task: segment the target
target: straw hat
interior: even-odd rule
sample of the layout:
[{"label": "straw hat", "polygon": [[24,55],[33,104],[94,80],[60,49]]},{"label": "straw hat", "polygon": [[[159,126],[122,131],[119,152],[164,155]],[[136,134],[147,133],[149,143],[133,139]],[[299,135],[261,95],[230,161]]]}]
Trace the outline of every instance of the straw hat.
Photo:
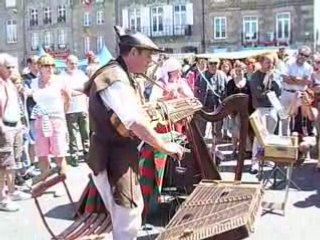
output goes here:
[{"label": "straw hat", "polygon": [[170,58],[164,62],[163,67],[164,71],[168,73],[178,70],[181,70],[182,68],[181,63],[176,59],[174,58]]},{"label": "straw hat", "polygon": [[46,55],[41,56],[38,61],[38,63],[41,67],[42,66],[48,65],[55,66],[55,62],[53,57],[49,54],[44,54]]},{"label": "straw hat", "polygon": [[208,60],[209,65],[211,63],[218,63],[216,64],[220,63],[220,59],[216,57],[213,57],[209,59]]}]

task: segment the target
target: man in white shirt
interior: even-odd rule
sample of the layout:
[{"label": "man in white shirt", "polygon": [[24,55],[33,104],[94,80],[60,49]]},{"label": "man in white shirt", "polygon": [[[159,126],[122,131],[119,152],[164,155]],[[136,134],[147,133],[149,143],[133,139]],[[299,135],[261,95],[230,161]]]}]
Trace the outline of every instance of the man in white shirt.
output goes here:
[{"label": "man in white shirt", "polygon": [[[31,197],[28,194],[15,190],[15,176],[16,162],[20,161],[22,150],[23,141],[22,140],[22,130],[20,110],[18,99],[18,93],[17,89],[10,79],[15,68],[16,67],[14,59],[11,55],[2,52],[0,55],[0,210],[11,212],[19,211],[19,206],[15,203],[13,201],[25,199]],[[7,186],[7,192],[6,194],[5,186]]]},{"label": "man in white shirt", "polygon": [[[299,48],[295,61],[290,61],[288,62],[282,75],[283,79],[282,88],[281,102],[286,111],[294,100],[297,92],[302,91],[311,83],[311,76],[313,71],[312,67],[307,61],[311,54],[311,49],[307,46],[303,46]],[[286,119],[282,121],[282,135],[289,135],[290,133],[289,124],[290,120]]]},{"label": "man in white shirt", "polygon": [[86,75],[90,78],[101,66],[97,57],[94,53],[93,51],[89,51],[86,55],[87,57],[88,65],[86,69]]},{"label": "man in white shirt", "polygon": [[78,88],[88,81],[88,77],[82,71],[78,69],[78,59],[75,55],[71,55],[66,59],[67,71],[61,75],[62,79],[64,80],[72,91],[72,97],[69,108],[66,113],[66,117],[69,135],[69,145],[70,159],[69,163],[73,166],[78,166],[79,158],[79,148],[77,138],[80,134],[82,144],[82,148],[84,157],[86,157],[89,150],[89,130],[88,107],[88,100],[86,95],[81,92],[74,90]]},{"label": "man in white shirt", "polygon": [[119,43],[120,57],[111,61],[97,72],[90,80],[86,90],[89,94],[90,127],[92,131],[88,163],[94,174],[93,180],[111,216],[113,226],[112,239],[117,240],[132,240],[136,238],[141,225],[141,218],[143,207],[143,201],[140,185],[138,181],[138,147],[141,140],[158,149],[178,159],[182,158],[183,148],[174,142],[163,142],[146,118],[141,104],[142,100],[136,83],[131,74],[144,73],[151,61],[151,55],[155,52],[160,52],[159,48],[147,37],[138,33],[127,33],[116,27],[117,32],[120,39]]}]

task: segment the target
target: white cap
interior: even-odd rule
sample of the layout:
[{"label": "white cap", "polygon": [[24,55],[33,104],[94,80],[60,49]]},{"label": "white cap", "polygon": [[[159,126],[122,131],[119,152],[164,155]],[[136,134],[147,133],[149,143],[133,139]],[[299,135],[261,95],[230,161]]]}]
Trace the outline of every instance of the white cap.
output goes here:
[{"label": "white cap", "polygon": [[182,68],[181,63],[176,59],[174,58],[170,58],[164,62],[163,67],[164,71],[168,73],[178,70],[181,70]]},{"label": "white cap", "polygon": [[314,61],[320,61],[320,52],[319,54],[318,52],[314,54]]},{"label": "white cap", "polygon": [[7,66],[12,66],[17,67],[18,65],[18,59],[14,57],[13,56],[6,53],[0,53],[0,66],[9,67]]}]

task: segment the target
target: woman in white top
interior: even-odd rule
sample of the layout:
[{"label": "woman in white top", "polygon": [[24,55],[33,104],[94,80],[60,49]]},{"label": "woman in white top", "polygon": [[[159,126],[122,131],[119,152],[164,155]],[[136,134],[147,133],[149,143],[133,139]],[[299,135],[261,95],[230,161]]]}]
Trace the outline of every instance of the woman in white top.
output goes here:
[{"label": "woman in white top", "polygon": [[49,156],[54,157],[58,165],[65,171],[65,157],[68,149],[67,136],[67,129],[65,117],[65,110],[67,109],[71,99],[70,92],[63,81],[54,74],[55,65],[54,60],[50,55],[44,55],[38,61],[40,72],[40,74],[38,82],[35,81],[32,87],[32,94],[33,98],[37,104],[33,110],[32,115],[35,116],[35,151],[39,161],[39,166],[44,176],[44,178],[50,167],[49,160]]},{"label": "woman in white top", "polygon": [[[315,93],[315,105],[318,111],[320,111],[320,53],[316,53],[314,56],[314,71],[311,76],[312,84],[312,89]],[[319,121],[315,121],[315,126],[317,130],[317,144],[319,153],[317,166],[317,170],[320,171],[320,129],[320,125]]]},{"label": "woman in white top", "polygon": [[193,97],[194,95],[190,87],[185,79],[181,77],[181,72],[182,68],[181,63],[177,60],[173,58],[169,59],[164,62],[163,68],[165,72],[165,77],[163,86],[165,90],[163,90],[159,96],[155,97],[156,98],[172,99],[176,98],[187,97]]},{"label": "woman in white top", "polygon": [[[177,60],[173,58],[164,61],[163,68],[166,74],[163,85],[163,90],[156,86],[154,86],[153,91],[156,89],[160,89],[162,91],[158,91],[156,95],[155,92],[151,92],[150,100],[155,100],[160,98],[167,100],[173,99],[191,97],[195,97],[189,85],[185,79],[181,77],[181,73],[182,69],[181,63]],[[183,132],[184,127],[184,123],[176,123],[175,126],[176,131]],[[165,132],[164,129],[160,128],[156,130],[160,132]]]}]

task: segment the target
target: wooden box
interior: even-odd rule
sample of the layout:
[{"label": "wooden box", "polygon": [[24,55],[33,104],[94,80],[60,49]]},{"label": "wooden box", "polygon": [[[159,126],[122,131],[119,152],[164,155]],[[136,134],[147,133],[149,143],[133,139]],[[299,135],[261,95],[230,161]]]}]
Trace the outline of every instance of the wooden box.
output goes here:
[{"label": "wooden box", "polygon": [[274,162],[291,163],[297,160],[298,158],[299,147],[298,146],[298,136],[280,136],[269,133],[262,121],[262,119],[258,111],[255,111],[249,118],[251,124],[258,142],[262,145],[264,149],[264,153],[263,155],[264,159],[274,161]]}]

